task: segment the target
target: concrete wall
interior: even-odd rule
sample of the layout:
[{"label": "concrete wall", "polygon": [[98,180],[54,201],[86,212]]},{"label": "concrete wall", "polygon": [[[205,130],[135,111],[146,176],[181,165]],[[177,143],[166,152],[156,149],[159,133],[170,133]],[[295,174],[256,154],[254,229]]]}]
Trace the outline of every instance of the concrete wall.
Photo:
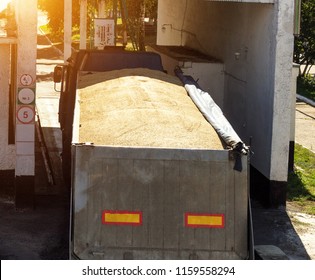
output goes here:
[{"label": "concrete wall", "polygon": [[223,111],[240,136],[248,145],[250,141],[254,154],[251,160],[252,165],[270,180],[281,181],[287,181],[287,163],[289,139],[289,116],[291,104],[290,94],[293,42],[293,0],[274,1],[275,4],[242,3],[190,0],[164,0],[159,2],[158,34],[157,45],[178,45],[191,47],[223,61],[225,65],[225,86]]},{"label": "concrete wall", "polygon": [[15,145],[8,145],[9,125],[9,90],[10,68],[10,44],[2,42],[0,37],[0,62],[1,60],[0,69],[0,171],[9,170],[15,170]]}]

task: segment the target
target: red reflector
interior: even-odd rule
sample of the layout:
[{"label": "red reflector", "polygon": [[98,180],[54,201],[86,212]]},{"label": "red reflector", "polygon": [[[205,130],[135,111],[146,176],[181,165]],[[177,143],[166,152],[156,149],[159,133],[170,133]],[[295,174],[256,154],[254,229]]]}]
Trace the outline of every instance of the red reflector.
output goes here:
[{"label": "red reflector", "polygon": [[122,211],[108,210],[104,210],[102,216],[102,223],[104,224],[119,225],[128,225],[137,226],[142,225],[142,212],[132,211]]},{"label": "red reflector", "polygon": [[197,227],[210,228],[224,228],[224,214],[210,214],[190,213],[185,213],[185,226],[188,227],[192,227],[199,228]]}]

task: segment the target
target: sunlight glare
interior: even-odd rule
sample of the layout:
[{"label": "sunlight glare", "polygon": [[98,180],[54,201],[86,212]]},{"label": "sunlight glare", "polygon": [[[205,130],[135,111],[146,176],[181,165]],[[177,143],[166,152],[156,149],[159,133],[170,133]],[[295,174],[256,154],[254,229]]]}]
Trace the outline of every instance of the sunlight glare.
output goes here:
[{"label": "sunlight glare", "polygon": [[12,1],[10,0],[0,0],[0,11],[2,11],[6,8],[8,3]]}]

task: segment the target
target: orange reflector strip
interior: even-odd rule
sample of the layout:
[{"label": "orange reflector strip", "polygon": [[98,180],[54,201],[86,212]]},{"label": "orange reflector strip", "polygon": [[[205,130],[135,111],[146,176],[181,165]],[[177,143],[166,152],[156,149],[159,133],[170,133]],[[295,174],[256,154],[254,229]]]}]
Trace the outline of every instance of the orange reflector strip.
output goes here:
[{"label": "orange reflector strip", "polygon": [[195,227],[195,228],[199,227],[208,228],[224,228],[224,214],[205,214],[189,213],[185,213],[185,226],[188,227]]},{"label": "orange reflector strip", "polygon": [[122,225],[128,225],[137,226],[142,225],[142,212],[128,211],[121,211],[105,210],[104,212],[103,210],[102,220],[103,224]]}]

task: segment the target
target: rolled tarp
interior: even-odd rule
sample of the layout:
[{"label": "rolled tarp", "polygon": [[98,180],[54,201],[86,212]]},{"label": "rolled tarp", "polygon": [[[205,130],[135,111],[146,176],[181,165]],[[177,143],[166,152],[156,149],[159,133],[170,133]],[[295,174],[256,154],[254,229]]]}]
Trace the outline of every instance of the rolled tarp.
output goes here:
[{"label": "rolled tarp", "polygon": [[224,115],[222,111],[212,98],[209,93],[202,90],[194,79],[190,76],[184,75],[180,68],[176,68],[175,73],[182,82],[188,94],[205,118],[209,122],[226,144],[226,145],[239,152],[243,154],[248,154],[248,148],[243,142],[237,134],[229,122]]}]

